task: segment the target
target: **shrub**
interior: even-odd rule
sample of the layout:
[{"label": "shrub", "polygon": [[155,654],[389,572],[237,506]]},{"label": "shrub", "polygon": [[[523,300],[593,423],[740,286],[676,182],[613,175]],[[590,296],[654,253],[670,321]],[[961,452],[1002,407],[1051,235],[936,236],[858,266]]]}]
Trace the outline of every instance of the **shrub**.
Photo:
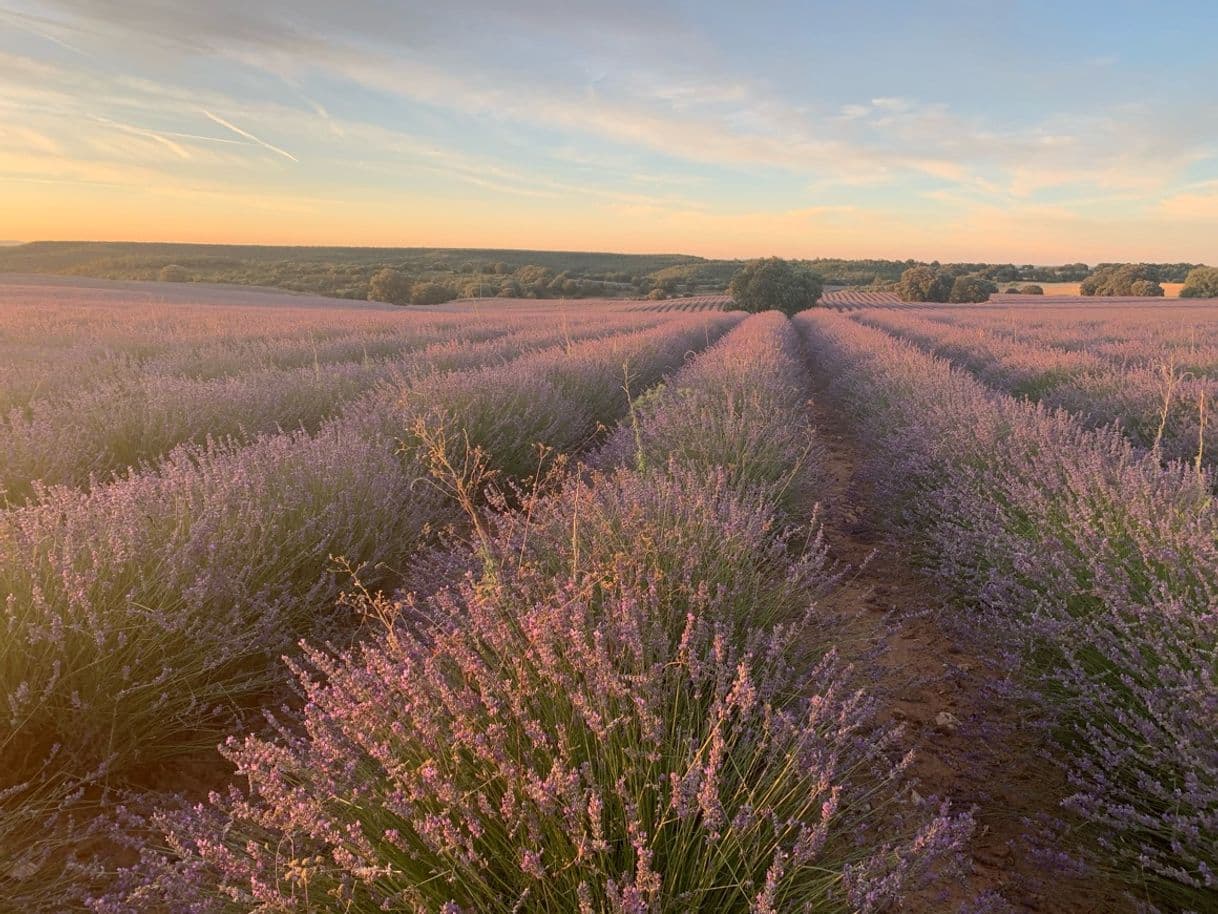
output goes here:
[{"label": "shrub", "polygon": [[404,272],[391,268],[383,268],[375,273],[371,278],[369,286],[368,300],[403,305],[410,303],[411,299],[411,280]]},{"label": "shrub", "polygon": [[1185,284],[1180,293],[1180,298],[1218,298],[1218,268],[1203,266],[1199,266],[1189,272]]},{"label": "shrub", "polygon": [[191,281],[192,277],[190,273],[185,267],[175,264],[170,264],[161,268],[158,275],[159,280],[163,282],[170,282],[181,283]]},{"label": "shrub", "polygon": [[[1147,264],[1117,264],[1099,268],[1080,283],[1080,294],[1087,296],[1163,296],[1163,291],[1158,282],[1158,277],[1154,268]],[[1134,290],[1134,283],[1141,283],[1138,287],[1139,291]]]},{"label": "shrub", "polygon": [[1040,285],[1032,284],[1021,286],[1018,291],[1020,294],[1027,295],[1044,295],[1044,289]]},{"label": "shrub", "polygon": [[1145,279],[1139,279],[1131,283],[1130,288],[1130,292],[1133,296],[1144,297],[1163,297],[1165,293],[1161,285],[1156,281]]},{"label": "shrub", "polygon": [[949,301],[955,281],[954,275],[947,271],[923,265],[909,268],[902,275],[895,290],[902,301],[913,302],[933,302],[944,303]]},{"label": "shrub", "polygon": [[472,299],[495,296],[497,285],[481,280],[467,282],[461,287],[460,298]]},{"label": "shrub", "polygon": [[410,293],[410,303],[414,305],[433,305],[451,301],[456,298],[456,292],[449,286],[443,283],[427,281],[416,283],[412,286]]},{"label": "shrub", "polygon": [[660,288],[653,288],[647,295],[647,300],[664,300],[668,297],[666,292]]},{"label": "shrub", "polygon": [[954,279],[948,299],[951,303],[977,303],[987,301],[992,293],[997,292],[997,286],[991,282],[975,276],[959,276]]},{"label": "shrub", "polygon": [[771,257],[751,262],[733,276],[729,288],[737,307],[745,311],[756,312],[773,309],[791,315],[816,305],[823,291],[823,282],[820,276],[802,265]]},{"label": "shrub", "polygon": [[533,297],[541,297],[546,293],[554,275],[550,269],[537,265],[525,265],[515,270],[514,277],[528,296]]}]

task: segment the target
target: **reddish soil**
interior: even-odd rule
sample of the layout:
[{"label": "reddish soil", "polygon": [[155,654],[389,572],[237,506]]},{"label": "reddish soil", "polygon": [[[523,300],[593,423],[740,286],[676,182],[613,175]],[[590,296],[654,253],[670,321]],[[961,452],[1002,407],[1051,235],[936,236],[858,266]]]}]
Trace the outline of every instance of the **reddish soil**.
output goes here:
[{"label": "reddish soil", "polygon": [[828,451],[829,488],[824,499],[826,535],[836,558],[858,569],[832,597],[830,608],[839,615],[843,654],[855,660],[864,686],[880,697],[887,720],[905,726],[905,747],[917,749],[912,773],[921,796],[948,798],[956,809],[973,809],[977,827],[968,848],[970,870],[962,879],[944,880],[911,898],[902,909],[915,914],[955,912],[961,904],[989,891],[1003,896],[1013,912],[1031,911],[1052,914],[1114,914],[1133,910],[1116,887],[1096,877],[1080,878],[1047,867],[1024,823],[1054,816],[1067,787],[1059,770],[1047,761],[1040,740],[1016,709],[1000,700],[990,687],[996,674],[984,661],[953,637],[946,622],[953,604],[937,585],[915,568],[908,551],[882,531],[865,482],[858,476],[863,457],[858,440],[820,393],[812,409]]}]

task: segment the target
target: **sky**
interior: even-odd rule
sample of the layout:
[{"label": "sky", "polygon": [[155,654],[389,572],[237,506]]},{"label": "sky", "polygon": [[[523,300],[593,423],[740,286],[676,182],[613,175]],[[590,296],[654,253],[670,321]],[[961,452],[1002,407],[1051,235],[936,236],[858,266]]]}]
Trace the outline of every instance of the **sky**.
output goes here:
[{"label": "sky", "polygon": [[697,2],[544,0],[416,2],[366,0],[0,0],[0,240],[89,239],[291,244],[494,247],[689,253],[712,257],[869,257],[1038,263],[1134,260],[1218,262],[1218,2],[1158,0],[918,0]]}]

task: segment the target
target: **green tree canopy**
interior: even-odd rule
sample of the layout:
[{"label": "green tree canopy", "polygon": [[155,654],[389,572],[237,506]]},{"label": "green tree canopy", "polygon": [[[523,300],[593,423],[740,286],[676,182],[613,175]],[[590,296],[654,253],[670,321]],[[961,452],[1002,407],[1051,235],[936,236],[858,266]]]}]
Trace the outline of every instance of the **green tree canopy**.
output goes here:
[{"label": "green tree canopy", "polygon": [[997,286],[992,282],[977,276],[959,276],[954,279],[948,298],[951,303],[978,303],[987,301],[992,293],[997,292]]},{"label": "green tree canopy", "polygon": [[403,305],[410,303],[412,284],[410,277],[397,269],[389,268],[382,268],[372,275],[369,283],[368,300]]},{"label": "green tree canopy", "polygon": [[1143,297],[1163,297],[1165,293],[1161,285],[1156,281],[1148,279],[1140,279],[1133,281],[1130,285],[1130,294],[1134,296]]},{"label": "green tree canopy", "polygon": [[948,302],[956,280],[953,274],[941,268],[927,265],[920,265],[904,270],[895,290],[902,301],[913,302]]},{"label": "green tree canopy", "polygon": [[1081,294],[1087,296],[1161,296],[1165,293],[1159,283],[1158,273],[1153,266],[1146,264],[1114,264],[1099,267],[1079,285]]},{"label": "green tree canopy", "polygon": [[416,305],[427,305],[438,304],[453,300],[456,296],[455,291],[448,285],[437,282],[418,282],[412,287],[410,295],[410,303]]},{"label": "green tree canopy", "polygon": [[1218,298],[1218,268],[1203,266],[1198,266],[1189,272],[1185,284],[1180,293],[1181,298]]},{"label": "green tree canopy", "polygon": [[757,312],[768,310],[779,310],[791,316],[817,304],[823,291],[823,279],[806,266],[774,257],[751,261],[731,278],[729,290],[735,301],[736,306],[746,311]]}]

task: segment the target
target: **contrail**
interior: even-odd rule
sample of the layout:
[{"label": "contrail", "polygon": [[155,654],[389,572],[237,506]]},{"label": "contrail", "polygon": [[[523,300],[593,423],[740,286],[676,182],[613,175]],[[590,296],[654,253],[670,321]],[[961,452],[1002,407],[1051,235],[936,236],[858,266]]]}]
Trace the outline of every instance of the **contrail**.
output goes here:
[{"label": "contrail", "polygon": [[255,143],[265,148],[289,159],[294,162],[299,162],[299,159],[287,151],[261,139],[205,109],[200,109],[204,115],[214,122]]},{"label": "contrail", "polygon": [[250,146],[255,144],[238,139],[234,139],[221,137],[179,132],[165,131],[162,136],[202,141],[227,145]]},{"label": "contrail", "polygon": [[190,153],[181,145],[156,132],[143,128],[119,122],[100,116],[94,116],[93,119],[108,126],[131,134],[145,137],[160,143],[183,159],[192,159]]}]

